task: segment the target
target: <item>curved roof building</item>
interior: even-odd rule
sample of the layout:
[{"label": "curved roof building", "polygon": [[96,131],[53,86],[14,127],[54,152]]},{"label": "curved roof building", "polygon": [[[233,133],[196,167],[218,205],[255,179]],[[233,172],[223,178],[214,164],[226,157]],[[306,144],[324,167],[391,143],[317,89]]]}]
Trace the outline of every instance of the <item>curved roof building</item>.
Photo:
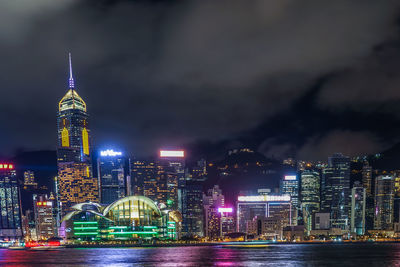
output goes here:
[{"label": "curved roof building", "polygon": [[107,206],[101,206],[100,204],[91,202],[77,204],[71,207],[73,210],[64,216],[62,221],[66,223],[69,230],[68,238],[97,240],[95,239],[126,239],[149,238],[158,237],[156,238],[175,239],[178,237],[179,225],[182,220],[182,217],[179,211],[160,210],[154,201],[144,196],[127,196],[116,201]]}]

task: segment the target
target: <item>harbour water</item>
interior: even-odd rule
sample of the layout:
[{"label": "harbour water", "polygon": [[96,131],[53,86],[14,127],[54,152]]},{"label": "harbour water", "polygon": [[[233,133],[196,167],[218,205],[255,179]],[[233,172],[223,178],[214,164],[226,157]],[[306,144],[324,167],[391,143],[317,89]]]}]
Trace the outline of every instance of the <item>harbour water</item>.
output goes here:
[{"label": "harbour water", "polygon": [[335,244],[304,244],[282,245],[272,245],[266,248],[234,248],[191,246],[187,247],[127,248],[100,248],[78,249],[67,248],[55,251],[28,251],[0,249],[0,265],[8,264],[14,266],[48,265],[81,266],[341,266],[370,266],[400,266],[400,244],[394,243],[367,243],[353,244],[337,243]]}]

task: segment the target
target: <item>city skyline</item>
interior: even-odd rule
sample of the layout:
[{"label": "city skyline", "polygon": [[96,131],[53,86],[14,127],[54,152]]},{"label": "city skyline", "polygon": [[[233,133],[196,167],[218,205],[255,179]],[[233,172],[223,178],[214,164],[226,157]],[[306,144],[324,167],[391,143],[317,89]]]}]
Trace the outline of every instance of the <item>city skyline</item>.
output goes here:
[{"label": "city skyline", "polygon": [[[382,152],[399,141],[399,121],[396,106],[398,100],[397,61],[399,50],[397,3],[393,1],[367,2],[361,4],[338,1],[325,5],[315,2],[300,5],[292,1],[269,6],[259,1],[251,5],[240,4],[232,5],[220,16],[225,3],[215,3],[212,8],[206,4],[189,3],[185,5],[172,1],[155,4],[151,2],[102,1],[98,4],[88,1],[79,4],[75,1],[41,2],[34,6],[17,1],[13,4],[5,4],[1,14],[6,23],[14,24],[13,35],[4,27],[0,28],[2,47],[0,55],[7,64],[0,68],[2,83],[5,92],[0,103],[7,116],[0,117],[0,123],[8,126],[0,135],[1,156],[6,157],[18,149],[33,150],[55,150],[53,134],[55,105],[63,87],[67,70],[64,61],[67,53],[72,52],[75,59],[75,67],[80,74],[76,82],[82,97],[89,101],[92,131],[96,133],[96,145],[115,145],[140,156],[152,154],[164,145],[179,146],[191,146],[205,154],[237,147],[250,147],[268,156],[322,159],[335,152],[342,152],[348,155]],[[215,24],[219,27],[207,27],[196,25],[197,20]],[[239,13],[247,19],[239,26],[234,19]],[[35,131],[27,135],[22,132],[20,125]],[[29,27],[24,27],[19,21],[28,21]],[[322,19],[318,14],[324,14],[331,19]],[[94,17],[100,17],[98,24],[94,24]],[[197,38],[203,42],[203,46],[197,45]],[[255,56],[253,49],[261,52]]]}]

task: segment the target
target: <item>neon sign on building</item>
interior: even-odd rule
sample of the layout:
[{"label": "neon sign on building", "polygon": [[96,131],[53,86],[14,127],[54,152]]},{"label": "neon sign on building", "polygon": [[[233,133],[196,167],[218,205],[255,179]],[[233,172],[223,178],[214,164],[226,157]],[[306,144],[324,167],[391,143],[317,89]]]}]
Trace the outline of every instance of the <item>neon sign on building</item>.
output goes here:
[{"label": "neon sign on building", "polygon": [[160,157],[169,157],[182,158],[186,155],[183,154],[185,154],[183,150],[160,150]]},{"label": "neon sign on building", "polygon": [[297,180],[297,179],[296,175],[287,175],[283,178],[286,180]]},{"label": "neon sign on building", "polygon": [[260,195],[256,196],[240,196],[238,197],[238,201],[247,202],[264,202],[283,201],[290,201],[291,199],[290,195]]},{"label": "neon sign on building", "polygon": [[224,208],[220,207],[219,209],[218,207],[218,212],[223,213],[232,213],[233,211],[233,209],[231,208]]},{"label": "neon sign on building", "polygon": [[14,169],[14,168],[13,164],[10,164],[0,163],[0,170],[10,170]]},{"label": "neon sign on building", "polygon": [[100,154],[102,156],[121,156],[122,154],[122,152],[111,150],[113,149],[109,149],[107,150],[101,151]]}]

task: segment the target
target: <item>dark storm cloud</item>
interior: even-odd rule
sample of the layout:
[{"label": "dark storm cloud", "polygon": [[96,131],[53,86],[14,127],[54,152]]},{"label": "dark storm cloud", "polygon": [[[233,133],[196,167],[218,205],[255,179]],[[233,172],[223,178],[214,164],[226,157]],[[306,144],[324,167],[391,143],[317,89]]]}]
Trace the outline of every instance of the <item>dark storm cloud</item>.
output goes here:
[{"label": "dark storm cloud", "polygon": [[[395,36],[398,4],[394,1],[241,1],[107,1],[60,1],[36,0],[34,6],[30,0],[16,0],[0,4],[0,77],[3,95],[0,99],[1,122],[2,126],[0,148],[8,152],[19,146],[33,149],[55,147],[55,119],[57,103],[66,91],[66,53],[72,51],[78,93],[86,100],[91,119],[95,144],[116,143],[137,154],[149,153],[166,144],[179,145],[200,139],[221,140],[235,136],[290,108],[293,102],[306,93],[318,77],[338,70],[355,69],[369,58],[374,47]],[[351,81],[355,75],[351,70],[347,79]]]},{"label": "dark storm cloud", "polygon": [[369,56],[360,61],[360,64],[349,67],[325,83],[320,92],[318,104],[323,108],[336,109],[340,108],[343,109],[350,108],[356,110],[361,110],[364,112],[373,112],[377,109],[383,110],[400,115],[399,108],[394,109],[400,99],[400,40],[397,35],[392,41],[376,46]]},{"label": "dark storm cloud", "polygon": [[386,146],[379,141],[375,136],[368,132],[361,132],[343,131],[337,130],[339,131],[334,131],[322,136],[312,136],[299,150],[297,154],[297,158],[305,159],[318,160],[324,159],[336,152],[342,153],[349,156],[356,156],[362,154],[370,154],[383,149]]}]

